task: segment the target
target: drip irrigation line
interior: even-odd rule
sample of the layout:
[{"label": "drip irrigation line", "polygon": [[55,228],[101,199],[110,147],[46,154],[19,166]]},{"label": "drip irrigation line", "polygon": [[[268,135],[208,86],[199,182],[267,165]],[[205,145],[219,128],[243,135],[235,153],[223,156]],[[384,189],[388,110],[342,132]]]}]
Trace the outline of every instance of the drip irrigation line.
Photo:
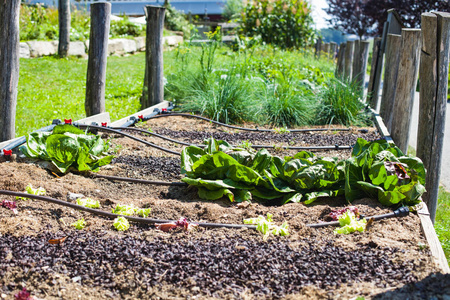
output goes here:
[{"label": "drip irrigation line", "polygon": [[[88,128],[86,129],[92,128],[97,130],[110,132],[122,135],[134,140],[140,142],[144,144],[158,149],[169,153],[177,155],[181,155],[180,153],[160,146],[154,144],[144,140],[136,137],[111,128],[94,125],[92,125],[78,124],[77,126],[81,128]],[[124,128],[122,129],[126,129],[128,128]]]},{"label": "drip irrigation line", "polygon": [[[263,145],[252,145],[249,147],[256,149],[263,149],[261,148],[271,149],[280,148],[286,150],[346,150],[354,148],[348,145],[344,146],[337,145],[331,146],[285,146]],[[177,143],[181,145],[188,146],[196,146],[201,148],[205,148],[205,145],[193,144],[188,143],[178,140],[173,139],[144,129],[130,127],[126,128],[120,127],[107,127],[118,131],[121,130],[126,130],[135,131],[147,134],[172,142]]]},{"label": "drip irrigation line", "polygon": [[175,186],[188,186],[188,184],[184,182],[174,182],[156,181],[140,179],[124,177],[111,176],[107,175],[103,175],[91,173],[85,177],[101,178],[116,181],[121,181],[137,183],[148,184],[154,185]]},{"label": "drip irrigation line", "polygon": [[[376,221],[382,219],[388,218],[399,217],[403,217],[409,215],[409,208],[407,207],[400,207],[400,208],[391,213],[366,217],[366,220],[374,219],[372,220]],[[339,226],[339,221],[334,221],[332,222],[326,222],[314,224],[307,224],[306,227],[317,228],[329,226]]]},{"label": "drip irrigation line", "polygon": [[[263,132],[276,132],[276,130],[270,129],[252,128],[248,128],[230,125],[209,119],[201,116],[182,113],[165,113],[167,114],[162,114],[151,117],[148,119],[160,118],[164,117],[177,116],[190,117],[199,119],[207,121],[215,124],[234,129],[242,130],[246,131]],[[348,128],[314,128],[310,129],[286,129],[290,132],[300,132],[321,131],[349,131],[352,129]]]},{"label": "drip irrigation line", "polygon": [[[157,224],[177,222],[174,220],[166,220],[146,218],[128,216],[107,212],[100,210],[85,207],[80,205],[49,197],[45,196],[34,195],[26,193],[12,191],[6,190],[0,190],[0,194],[12,196],[24,197],[43,201],[72,208],[78,210],[84,211],[92,214],[102,216],[107,218],[114,219],[121,216],[133,222],[147,224]],[[240,224],[232,224],[210,223],[194,223],[201,227],[212,228],[226,228],[239,229],[241,228],[256,229],[256,226],[252,225]]]}]

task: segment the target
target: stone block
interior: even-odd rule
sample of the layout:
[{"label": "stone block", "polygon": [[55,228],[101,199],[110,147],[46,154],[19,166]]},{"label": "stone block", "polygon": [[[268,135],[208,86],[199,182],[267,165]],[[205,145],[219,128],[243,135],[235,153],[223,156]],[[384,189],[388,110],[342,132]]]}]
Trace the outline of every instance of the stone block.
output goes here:
[{"label": "stone block", "polygon": [[29,46],[30,52],[30,57],[37,57],[53,55],[57,53],[58,47],[58,42],[56,41],[31,41],[27,42],[28,46]]},{"label": "stone block", "polygon": [[27,43],[21,41],[19,50],[20,56],[20,58],[30,58],[30,49]]},{"label": "stone block", "polygon": [[77,42],[70,42],[69,47],[69,53],[67,53],[71,56],[79,56],[79,57],[87,55],[86,54],[86,48],[83,42],[79,41],[75,41]]},{"label": "stone block", "polygon": [[183,41],[183,37],[181,36],[166,36],[164,37],[163,38],[163,44],[171,47],[176,46],[182,43]]},{"label": "stone block", "polygon": [[136,43],[136,47],[137,51],[144,51],[146,47],[146,37],[135,37],[134,39]]}]

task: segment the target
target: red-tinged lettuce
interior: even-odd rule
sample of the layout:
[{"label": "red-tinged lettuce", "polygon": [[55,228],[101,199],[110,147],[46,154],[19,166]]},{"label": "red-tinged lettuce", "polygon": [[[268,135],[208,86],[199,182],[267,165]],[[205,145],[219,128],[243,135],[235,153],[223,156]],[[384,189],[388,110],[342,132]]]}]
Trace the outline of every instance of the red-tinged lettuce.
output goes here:
[{"label": "red-tinged lettuce", "polygon": [[23,289],[21,291],[14,295],[14,299],[17,300],[33,300],[38,299],[33,296],[32,297],[28,291],[27,291],[26,287],[23,287]]},{"label": "red-tinged lettuce", "polygon": [[156,227],[159,230],[166,232],[168,232],[176,228],[181,228],[185,231],[189,232],[198,227],[198,224],[188,222],[187,219],[182,217],[178,220],[174,222],[158,224]]},{"label": "red-tinged lettuce", "polygon": [[51,161],[60,172],[64,173],[68,172],[71,166],[79,171],[98,171],[100,167],[110,163],[114,156],[106,155],[109,148],[109,143],[105,143],[100,136],[86,133],[79,129],[71,125],[66,124],[55,126],[52,133],[46,132],[33,132],[27,136],[27,144],[19,148],[28,157]]},{"label": "red-tinged lettuce", "polygon": [[349,206],[342,209],[337,210],[333,210],[329,213],[328,218],[330,220],[334,221],[338,221],[339,217],[340,217],[345,213],[348,211],[351,211],[357,218],[360,215],[357,207],[353,206]]},{"label": "red-tinged lettuce", "polygon": [[16,215],[17,213],[17,207],[16,202],[7,200],[3,200],[0,204],[0,206],[11,209]]}]

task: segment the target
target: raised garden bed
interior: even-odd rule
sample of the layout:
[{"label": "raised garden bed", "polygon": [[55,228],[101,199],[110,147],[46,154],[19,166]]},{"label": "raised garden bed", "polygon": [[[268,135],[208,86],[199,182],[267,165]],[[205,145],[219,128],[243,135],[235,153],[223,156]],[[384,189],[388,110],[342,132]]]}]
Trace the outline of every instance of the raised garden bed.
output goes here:
[{"label": "raised garden bed", "polygon": [[[165,233],[152,226],[132,224],[128,231],[119,232],[114,229],[111,220],[42,201],[18,201],[18,213],[0,207],[0,287],[5,297],[10,298],[25,286],[35,296],[42,298],[92,299],[115,298],[151,298],[157,299],[180,298],[259,299],[286,298],[291,299],[372,297],[401,299],[406,295],[420,299],[425,295],[440,297],[449,294],[449,275],[441,274],[431,255],[417,215],[375,221],[366,232],[335,236],[332,227],[310,228],[305,225],[319,222],[333,209],[342,208],[348,204],[342,197],[318,201],[308,206],[298,203],[291,203],[281,206],[265,206],[256,202],[236,204],[224,199],[212,202],[199,199],[196,188],[179,186],[164,186],[112,181],[69,173],[62,176],[43,168],[45,164],[18,156],[15,161],[0,163],[0,186],[5,190],[24,191],[28,184],[45,188],[48,196],[73,202],[74,192],[100,201],[102,211],[110,211],[118,204],[132,204],[137,207],[151,207],[150,218],[175,220],[183,217],[195,222],[242,224],[243,219],[271,213],[276,224],[288,221],[290,236],[270,238],[264,242],[261,233],[251,229],[201,228],[187,233],[181,230]],[[213,125],[204,121],[180,117],[154,119],[137,125],[141,128],[151,128],[153,132],[191,143],[198,143],[210,136],[237,144],[246,142],[277,147],[269,151],[279,156],[290,155],[297,152],[280,147],[340,145],[353,145],[358,137],[373,140],[381,138],[374,129],[296,133],[279,133],[241,132]],[[110,138],[117,156],[110,165],[102,167],[98,174],[153,180],[177,181],[181,179],[179,156],[161,151],[115,134],[102,134],[106,138]],[[369,216],[392,212],[374,199],[365,198],[352,202],[362,214]],[[151,136],[140,135],[146,140],[175,151],[181,151],[180,145]],[[314,153],[320,156],[349,157],[351,150],[327,150]],[[80,232],[69,225],[82,218],[86,219],[87,227]],[[60,244],[50,244],[48,240],[65,238]],[[1,196],[0,199],[14,200],[9,196]]]}]

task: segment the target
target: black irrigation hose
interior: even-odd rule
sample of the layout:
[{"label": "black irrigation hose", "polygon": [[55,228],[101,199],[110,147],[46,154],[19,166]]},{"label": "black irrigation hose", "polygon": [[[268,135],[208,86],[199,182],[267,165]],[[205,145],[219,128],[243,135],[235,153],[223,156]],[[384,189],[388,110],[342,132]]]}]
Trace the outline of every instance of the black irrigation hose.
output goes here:
[{"label": "black irrigation hose", "polygon": [[[340,146],[336,144],[335,146],[305,146],[301,147],[297,146],[284,146],[262,145],[252,145],[249,147],[256,149],[260,149],[264,148],[269,149],[279,148],[287,150],[343,150],[352,149],[352,146]],[[177,143],[181,145],[188,146],[207,147],[204,145],[192,144],[177,140],[155,133],[143,129],[130,127],[125,128],[121,127],[107,127],[116,130],[125,130],[136,131],[151,135],[172,142]]]},{"label": "black irrigation hose", "polygon": [[[204,120],[215,124],[234,129],[242,130],[246,131],[265,132],[275,132],[277,131],[272,129],[248,128],[236,126],[235,126],[223,123],[216,121],[200,116],[182,113],[166,113],[168,114],[163,114],[154,116],[149,118],[150,119],[165,117],[174,116],[179,116],[196,118]],[[352,129],[348,128],[314,128],[312,129],[288,129],[290,133],[291,132],[300,132],[321,131],[349,131]]]},{"label": "black irrigation hose", "polygon": [[[407,207],[400,207],[400,208],[391,213],[384,214],[380,215],[370,216],[372,217],[366,217],[367,220],[373,219],[374,221],[387,218],[398,217],[403,217],[409,215],[409,208]],[[306,227],[317,228],[329,226],[337,226],[340,224],[339,221],[335,221],[331,222],[326,222],[314,224],[307,224]]]},{"label": "black irrigation hose", "polygon": [[[160,146],[154,144],[144,140],[128,134],[106,127],[99,126],[95,125],[91,125],[79,124],[78,127],[83,128],[91,128],[102,131],[106,131],[122,135],[147,145],[158,149],[169,153],[177,155],[181,155],[180,153]],[[128,128],[124,128],[122,129],[126,129]]]},{"label": "black irrigation hose", "polygon": [[[98,215],[112,219],[122,216],[130,221],[139,223],[148,224],[156,224],[169,223],[176,222],[173,220],[165,220],[146,218],[127,216],[115,214],[107,212],[100,210],[89,208],[69,202],[45,196],[34,195],[30,194],[6,190],[0,190],[0,194],[14,196],[29,198],[49,202],[55,204],[64,206],[83,211],[93,214]],[[239,229],[241,228],[256,229],[256,226],[252,225],[240,224],[232,224],[210,223],[197,223],[199,227],[216,228],[226,228]]]},{"label": "black irrigation hose", "polygon": [[140,179],[124,177],[120,177],[114,176],[105,175],[90,173],[87,177],[97,178],[101,178],[116,181],[123,181],[136,183],[149,184],[155,185],[174,186],[188,186],[188,184],[184,182],[174,182],[156,181]]}]

